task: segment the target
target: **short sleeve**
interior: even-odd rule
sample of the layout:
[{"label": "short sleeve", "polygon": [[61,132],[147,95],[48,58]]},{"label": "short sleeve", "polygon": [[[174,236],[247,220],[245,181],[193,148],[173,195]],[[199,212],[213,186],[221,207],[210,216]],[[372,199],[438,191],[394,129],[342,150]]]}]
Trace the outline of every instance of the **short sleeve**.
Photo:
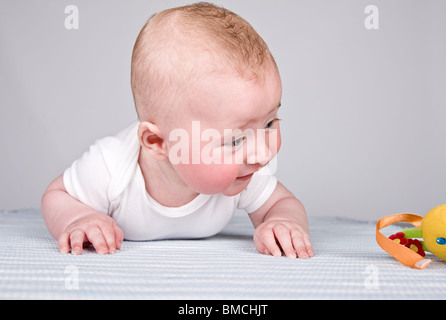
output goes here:
[{"label": "short sleeve", "polygon": [[241,192],[239,201],[238,206],[239,209],[245,209],[249,214],[259,209],[269,198],[272,194],[275,189],[277,184],[277,179],[269,170],[267,166],[261,170],[255,173],[252,178],[246,189]]},{"label": "short sleeve", "polygon": [[70,167],[66,169],[63,175],[64,186],[69,194],[81,202],[102,213],[108,213],[109,208],[108,189],[111,180],[108,168],[104,158],[103,149],[104,139],[101,139],[91,146],[88,151],[83,154],[81,158],[77,159]]}]

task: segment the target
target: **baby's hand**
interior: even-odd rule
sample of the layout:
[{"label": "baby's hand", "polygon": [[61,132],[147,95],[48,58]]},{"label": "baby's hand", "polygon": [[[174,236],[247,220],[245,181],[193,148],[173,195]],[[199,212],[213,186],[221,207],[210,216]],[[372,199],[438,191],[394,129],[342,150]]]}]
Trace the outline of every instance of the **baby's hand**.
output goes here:
[{"label": "baby's hand", "polygon": [[111,217],[100,213],[93,213],[76,220],[67,227],[65,231],[60,236],[58,240],[59,249],[61,253],[69,253],[71,247],[71,253],[77,255],[82,254],[82,249],[85,245],[92,244],[98,254],[102,254],[113,253],[120,249],[124,236],[122,231]]},{"label": "baby's hand", "polygon": [[278,257],[282,256],[281,249],[288,258],[296,258],[296,253],[298,258],[307,258],[313,256],[313,250],[308,233],[296,222],[288,220],[268,220],[258,225],[254,233],[254,241],[257,249],[260,253],[267,254],[271,254],[274,256]]}]

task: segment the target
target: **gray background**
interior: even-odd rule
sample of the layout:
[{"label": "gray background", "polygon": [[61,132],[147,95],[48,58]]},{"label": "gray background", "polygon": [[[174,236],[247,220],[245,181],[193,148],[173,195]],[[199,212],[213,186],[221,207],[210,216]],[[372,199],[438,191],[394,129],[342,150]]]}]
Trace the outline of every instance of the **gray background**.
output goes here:
[{"label": "gray background", "polygon": [[[408,212],[423,214],[436,205],[446,202],[446,1],[361,1],[222,0],[213,2],[225,6],[249,20],[270,46],[280,68],[284,90],[281,110],[283,142],[278,158],[277,176],[304,204],[310,216],[337,216],[374,220],[389,214]],[[123,1],[0,0],[0,209],[39,208],[41,196],[48,184],[77,158],[98,138],[116,133],[136,119],[130,88],[130,60],[132,47],[140,29],[150,15],[165,8],[186,4],[191,1]],[[379,9],[379,30],[368,30],[364,27],[365,7],[374,3]],[[66,5],[76,5],[79,10],[79,30],[67,30],[64,26]]]}]

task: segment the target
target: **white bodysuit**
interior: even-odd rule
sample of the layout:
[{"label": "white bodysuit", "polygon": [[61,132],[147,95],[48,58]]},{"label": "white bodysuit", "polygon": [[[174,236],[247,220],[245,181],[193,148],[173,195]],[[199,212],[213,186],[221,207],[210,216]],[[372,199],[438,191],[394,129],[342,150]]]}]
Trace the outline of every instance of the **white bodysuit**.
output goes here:
[{"label": "white bodysuit", "polygon": [[138,121],[115,136],[103,138],[95,142],[83,156],[77,160],[64,172],[63,179],[67,192],[76,199],[98,211],[107,214],[112,217],[123,231],[126,240],[141,240],[201,238],[214,235],[223,229],[228,223],[237,208],[246,210],[249,214],[262,206],[274,191],[278,180],[269,173],[267,167],[255,173],[246,189],[234,196],[225,196],[221,194],[210,195],[200,194],[190,202],[180,207],[166,207],[157,202],[147,193],[143,176],[138,163],[140,147],[137,135]]}]

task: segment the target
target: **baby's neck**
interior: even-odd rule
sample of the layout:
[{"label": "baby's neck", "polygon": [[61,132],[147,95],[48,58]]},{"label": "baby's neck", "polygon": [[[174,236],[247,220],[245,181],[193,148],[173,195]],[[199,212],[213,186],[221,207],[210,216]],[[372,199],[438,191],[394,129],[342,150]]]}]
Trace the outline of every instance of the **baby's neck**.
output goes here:
[{"label": "baby's neck", "polygon": [[197,192],[193,190],[184,183],[178,175],[168,160],[161,161],[154,159],[146,150],[141,150],[138,161],[145,183],[146,190],[150,196],[163,206],[170,207],[179,207],[191,202],[194,198],[198,196]]}]

